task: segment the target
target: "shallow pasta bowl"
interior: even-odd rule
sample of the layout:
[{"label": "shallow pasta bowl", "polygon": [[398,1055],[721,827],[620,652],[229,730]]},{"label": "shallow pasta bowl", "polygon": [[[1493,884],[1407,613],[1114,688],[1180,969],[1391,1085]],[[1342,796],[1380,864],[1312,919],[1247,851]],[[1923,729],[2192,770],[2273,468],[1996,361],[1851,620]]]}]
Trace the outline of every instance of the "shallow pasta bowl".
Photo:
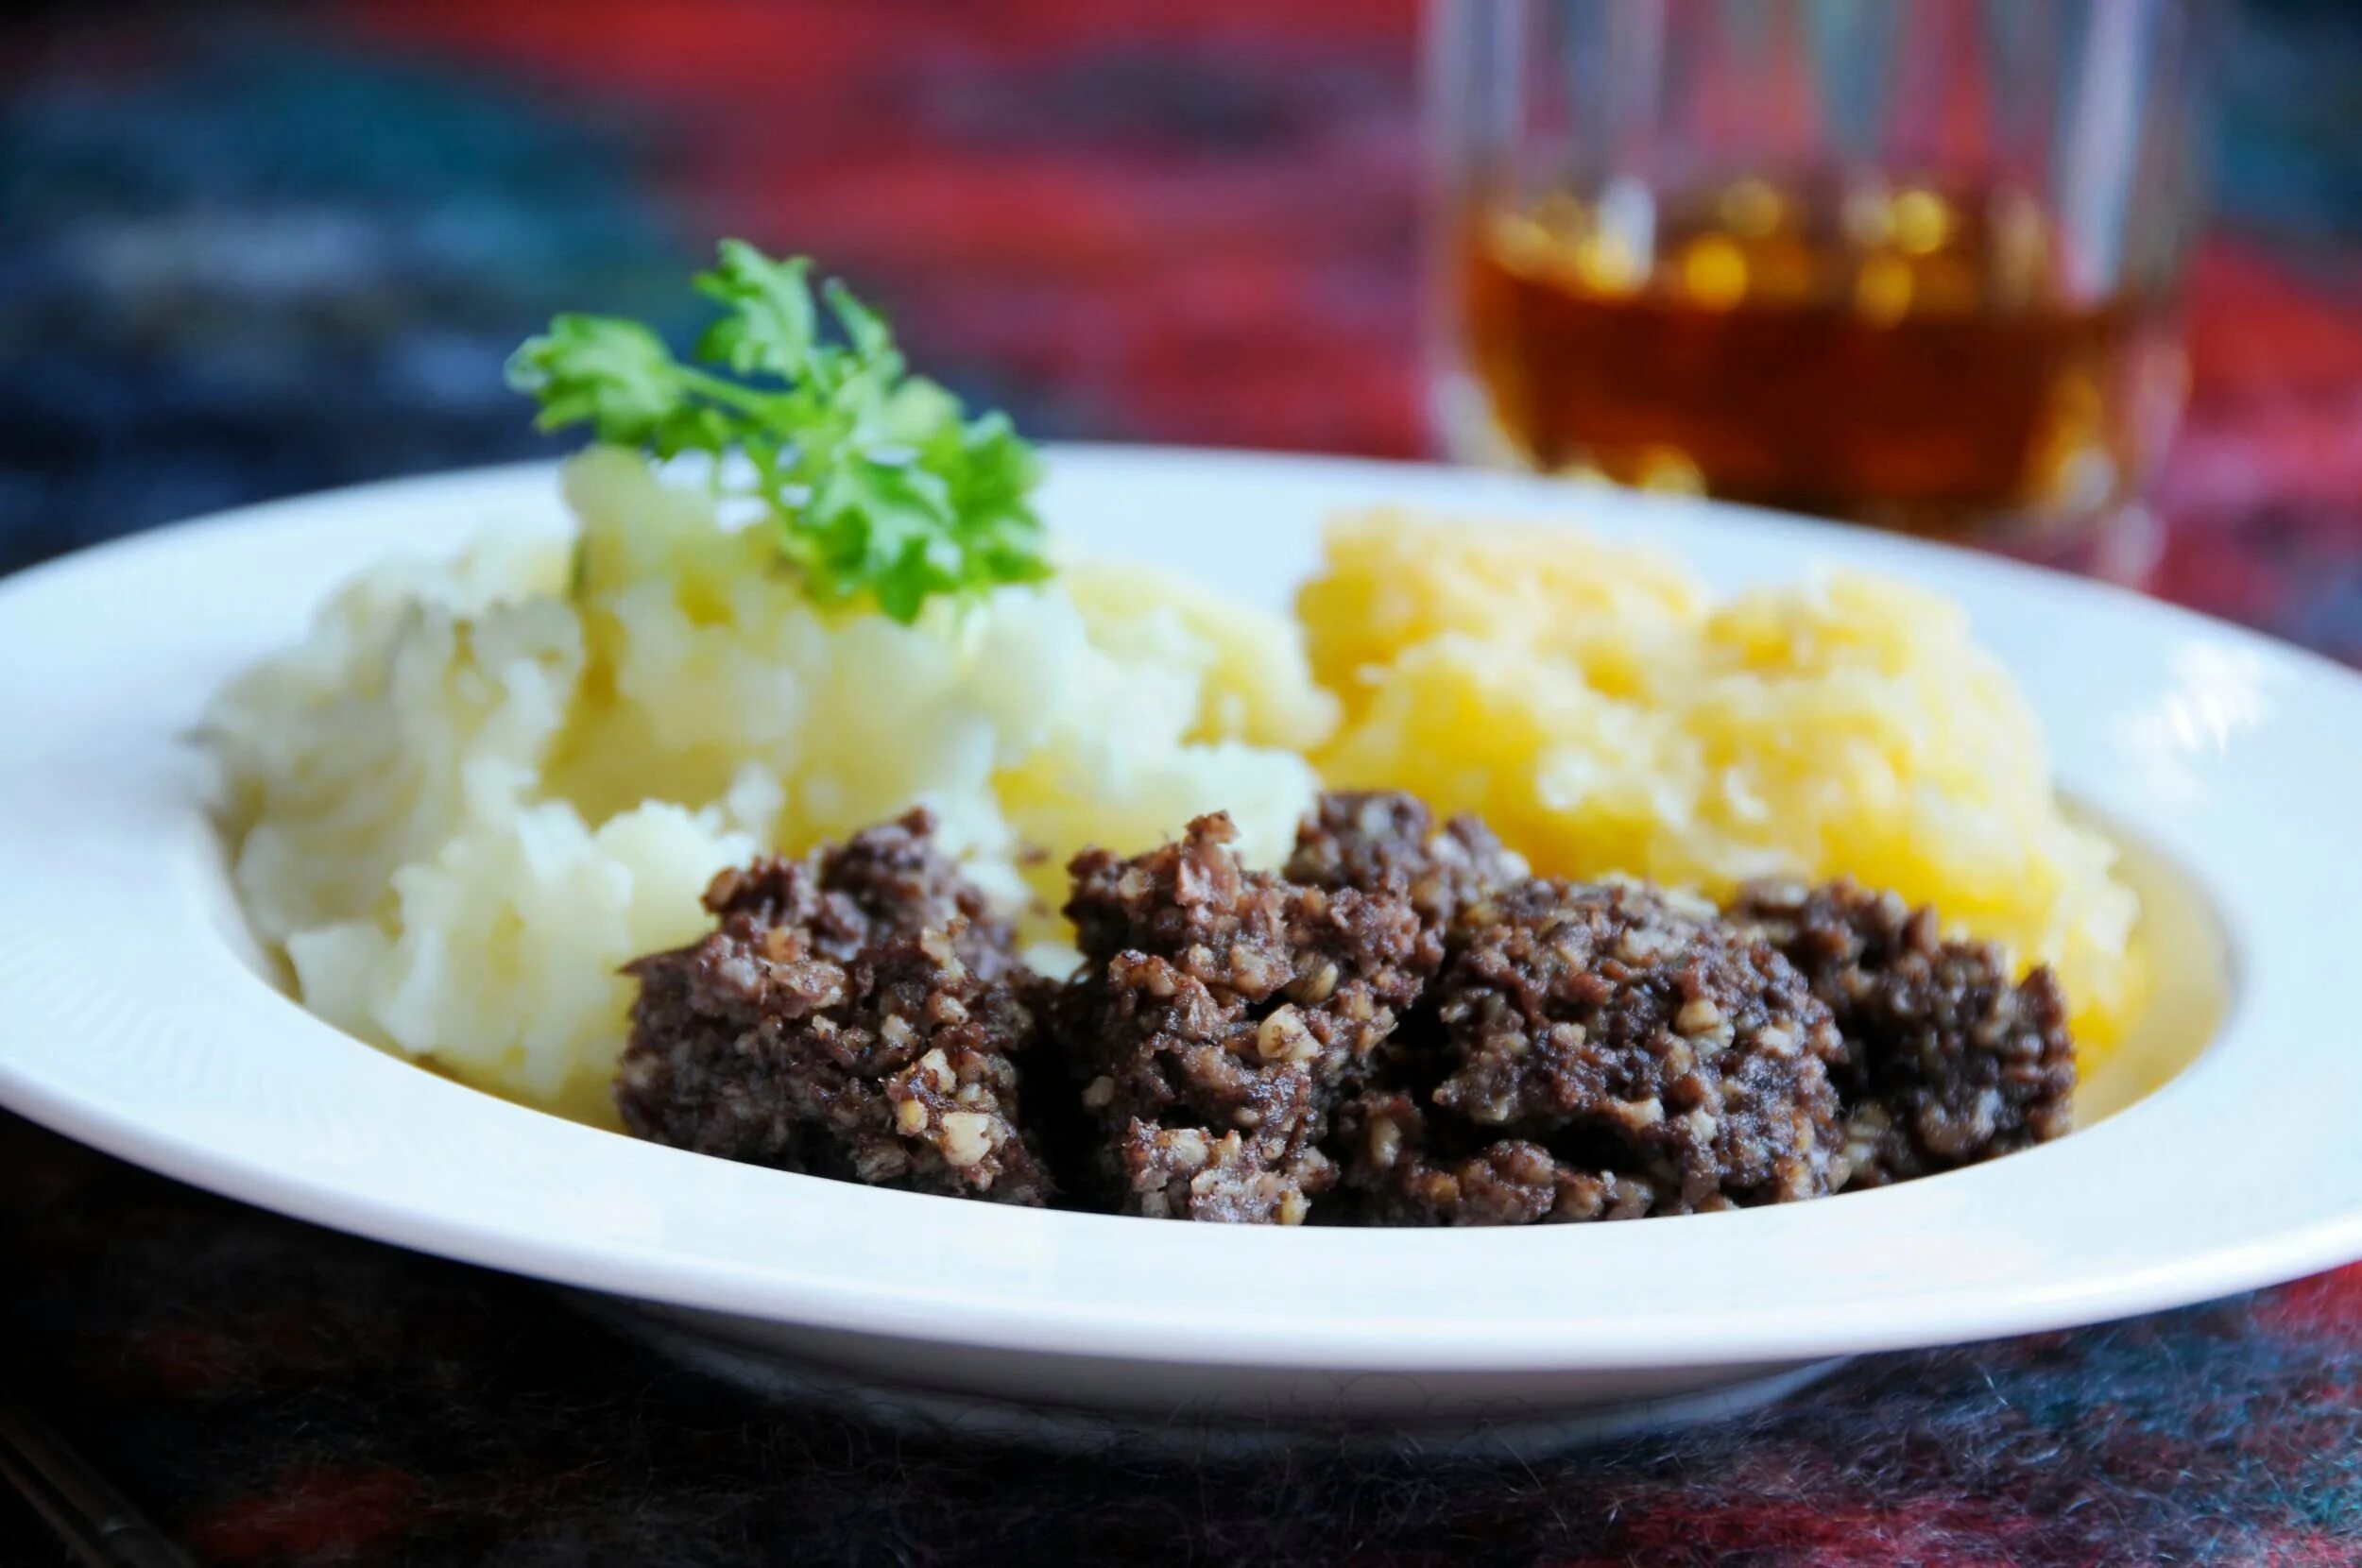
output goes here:
[{"label": "shallow pasta bowl", "polygon": [[2362,1044],[2345,1001],[2362,939],[2362,679],[2260,638],[2123,593],[1952,551],[1736,509],[1413,466],[1137,450],[1055,450],[1046,511],[1079,548],[1171,563],[1276,605],[1315,560],[1318,520],[1334,509],[1387,500],[1470,514],[1562,518],[1678,550],[1720,589],[1841,564],[1909,578],[1958,598],[2032,697],[2069,796],[2123,839],[2175,955],[2146,1033],[2087,1085],[2081,1132],[1970,1171],[1798,1205],[1621,1224],[1463,1232],[1227,1228],[1016,1209],[833,1184],[649,1146],[507,1103],[384,1055],[309,1015],[278,987],[235,912],[187,731],[222,679],[291,639],[334,584],[388,553],[453,550],[488,522],[564,523],[547,466],[391,484],[255,508],[74,557],[0,587],[0,1104],[161,1172],[319,1223],[573,1287],[602,1310],[721,1369],[903,1413],[1031,1436],[1130,1426],[1171,1433],[1176,1412],[1227,1431],[1340,1425],[1430,1440],[1480,1428],[1518,1441],[1696,1412],[1786,1386],[1829,1357],[2076,1324],[2224,1294],[2362,1257]]}]

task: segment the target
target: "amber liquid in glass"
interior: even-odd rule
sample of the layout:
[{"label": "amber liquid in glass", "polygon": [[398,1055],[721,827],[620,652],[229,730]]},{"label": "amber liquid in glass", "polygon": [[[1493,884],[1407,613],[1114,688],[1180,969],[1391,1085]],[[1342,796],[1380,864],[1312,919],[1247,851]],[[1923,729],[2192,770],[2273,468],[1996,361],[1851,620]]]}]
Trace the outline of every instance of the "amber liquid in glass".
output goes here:
[{"label": "amber liquid in glass", "polygon": [[1527,463],[1548,471],[1592,470],[1622,483],[1679,488],[1940,535],[1990,537],[1999,527],[2033,532],[2099,514],[2139,475],[2139,378],[2156,374],[2156,314],[2127,297],[2084,303],[2065,298],[2055,234],[2031,201],[1986,190],[1913,187],[1819,191],[1744,180],[1648,202],[1637,214],[1556,196],[1524,209],[1482,212],[1468,228],[1463,271],[1468,354],[1502,436]]}]

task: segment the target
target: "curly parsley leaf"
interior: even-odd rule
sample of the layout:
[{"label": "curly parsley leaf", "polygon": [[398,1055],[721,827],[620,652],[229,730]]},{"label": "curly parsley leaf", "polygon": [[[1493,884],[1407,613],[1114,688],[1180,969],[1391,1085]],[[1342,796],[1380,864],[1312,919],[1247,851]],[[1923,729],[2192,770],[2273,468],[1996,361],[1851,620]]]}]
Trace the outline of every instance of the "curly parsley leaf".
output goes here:
[{"label": "curly parsley leaf", "polygon": [[701,337],[696,351],[699,358],[723,363],[741,375],[762,372],[792,380],[806,374],[817,332],[816,314],[809,282],[810,259],[799,257],[777,263],[742,240],[724,240],[719,247],[719,266],[694,280],[699,292],[722,304],[728,313],[714,322]]},{"label": "curly parsley leaf", "polygon": [[802,573],[811,593],[828,603],[871,597],[883,613],[908,623],[930,598],[1048,576],[1042,526],[1031,503],[1040,472],[1033,451],[997,412],[970,418],[957,399],[934,383],[909,374],[885,320],[831,280],[815,301],[807,257],[775,260],[741,240],[723,241],[716,268],[696,278],[696,289],[724,307],[685,364],[645,325],[624,318],[567,314],[520,347],[507,365],[509,385],[539,401],[537,426],[549,432],[587,424],[597,440],[669,458],[691,452],[710,454],[719,491],[762,502],[781,554]]}]

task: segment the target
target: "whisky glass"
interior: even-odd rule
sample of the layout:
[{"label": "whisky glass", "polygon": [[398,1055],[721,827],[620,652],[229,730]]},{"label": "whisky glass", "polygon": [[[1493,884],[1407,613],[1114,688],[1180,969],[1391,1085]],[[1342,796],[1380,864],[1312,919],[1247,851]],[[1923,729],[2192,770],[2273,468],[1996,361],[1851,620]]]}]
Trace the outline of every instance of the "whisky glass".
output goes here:
[{"label": "whisky glass", "polygon": [[1429,42],[1430,390],[1439,440],[1454,457],[1716,495],[2069,560],[2135,503],[2179,415],[2186,382],[2179,304],[2199,209],[2201,0],[1435,0]]}]

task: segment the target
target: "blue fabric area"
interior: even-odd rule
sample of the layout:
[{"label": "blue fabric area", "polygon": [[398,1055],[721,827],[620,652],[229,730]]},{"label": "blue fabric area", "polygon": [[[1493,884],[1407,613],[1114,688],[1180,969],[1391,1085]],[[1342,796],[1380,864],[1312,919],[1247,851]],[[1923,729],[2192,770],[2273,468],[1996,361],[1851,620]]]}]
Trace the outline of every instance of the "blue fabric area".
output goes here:
[{"label": "blue fabric area", "polygon": [[420,62],[385,63],[330,43],[187,26],[158,41],[170,63],[116,69],[71,51],[0,109],[0,570],[108,536],[262,497],[545,451],[499,376],[505,355],[561,300],[659,318],[679,309],[682,255],[633,192],[630,146],[611,130],[542,112],[483,78]]}]

